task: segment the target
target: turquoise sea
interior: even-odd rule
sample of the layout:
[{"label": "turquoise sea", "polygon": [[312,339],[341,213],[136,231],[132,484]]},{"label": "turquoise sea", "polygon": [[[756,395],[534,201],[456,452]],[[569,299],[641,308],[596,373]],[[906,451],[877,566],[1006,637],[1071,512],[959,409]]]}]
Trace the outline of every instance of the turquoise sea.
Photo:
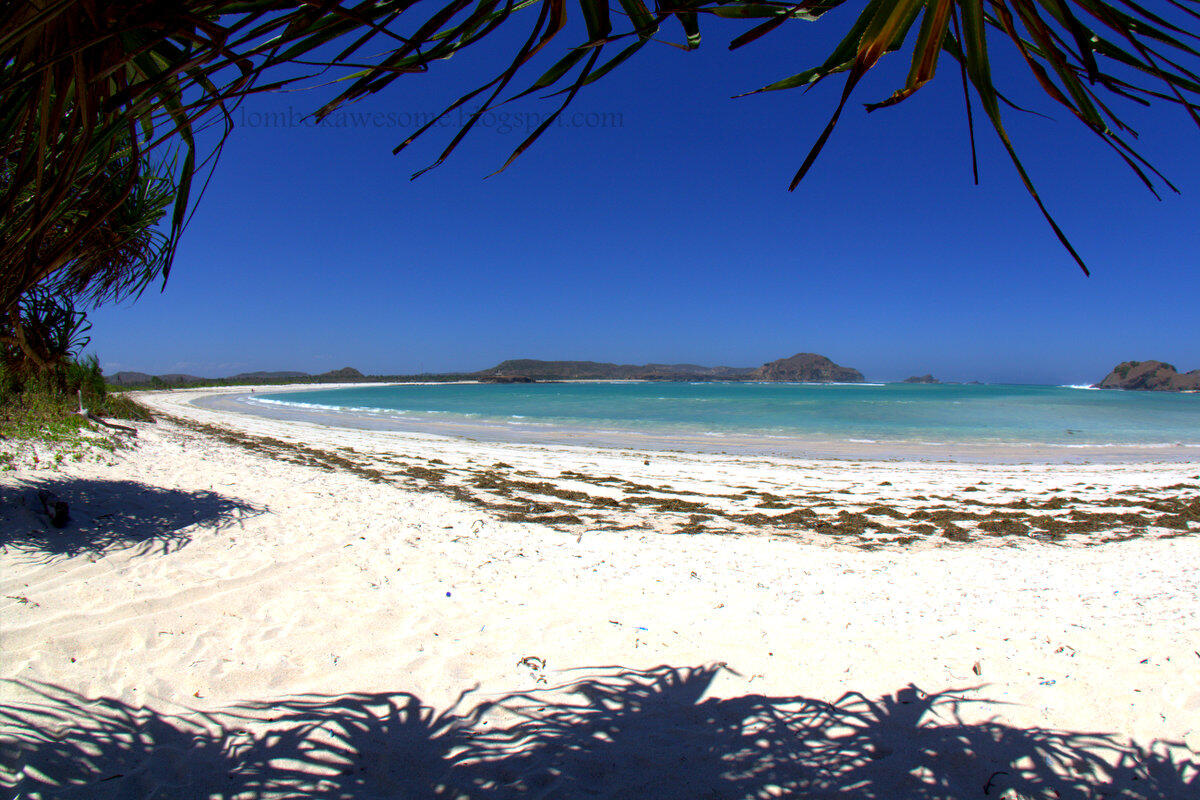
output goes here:
[{"label": "turquoise sea", "polygon": [[691,437],[728,435],[872,443],[1088,446],[1136,446],[1200,445],[1200,394],[1106,391],[1067,387],[1007,385],[815,384],[746,383],[602,383],[391,385],[253,395],[254,404],[326,411],[345,411],[385,418],[396,422],[515,426],[568,431],[599,431]]}]

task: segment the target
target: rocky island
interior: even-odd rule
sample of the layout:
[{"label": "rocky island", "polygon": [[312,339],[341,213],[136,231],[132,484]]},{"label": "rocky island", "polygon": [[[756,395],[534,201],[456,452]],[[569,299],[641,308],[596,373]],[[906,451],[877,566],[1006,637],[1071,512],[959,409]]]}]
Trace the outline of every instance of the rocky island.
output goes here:
[{"label": "rocky island", "polygon": [[790,357],[766,363],[752,373],[751,380],[790,382],[826,382],[861,383],[864,379],[862,373],[855,369],[838,365],[827,357],[811,353],[799,353]]},{"label": "rocky island", "polygon": [[913,376],[904,380],[903,383],[912,384],[937,384],[941,382],[931,374],[927,374],[920,376]]},{"label": "rocky island", "polygon": [[1155,391],[1200,391],[1200,369],[1180,374],[1173,365],[1161,361],[1151,360],[1149,361],[1126,361],[1118,365],[1099,383],[1094,387],[1105,389],[1146,390]]}]

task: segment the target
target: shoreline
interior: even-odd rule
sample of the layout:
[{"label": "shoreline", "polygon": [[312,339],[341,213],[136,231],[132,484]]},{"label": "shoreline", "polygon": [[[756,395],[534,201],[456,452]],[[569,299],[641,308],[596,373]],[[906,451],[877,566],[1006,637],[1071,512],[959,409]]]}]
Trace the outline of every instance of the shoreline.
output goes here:
[{"label": "shoreline", "polygon": [[[397,417],[393,414],[303,407],[246,401],[254,394],[270,395],[313,390],[302,384],[274,387],[268,392],[258,392],[258,386],[175,390],[171,394],[189,393],[195,405],[213,410],[348,429],[401,432],[496,443],[514,443],[549,446],[570,445],[610,449],[825,460],[907,461],[986,464],[1095,463],[1200,463],[1200,445],[1178,444],[1131,445],[1125,444],[1070,444],[874,441],[828,439],[731,433],[654,433],[632,430],[608,430],[511,421],[446,421]],[[339,384],[321,388],[333,389],[366,386],[410,385],[384,383],[376,384]]]},{"label": "shoreline", "polygon": [[1027,461],[828,457],[652,449],[625,440],[598,447],[581,436],[571,443],[476,438],[440,429],[415,431],[366,418],[362,427],[347,426],[343,413],[295,413],[287,406],[262,414],[258,405],[236,403],[237,389],[220,394],[167,392],[143,396],[143,401],[175,423],[257,452],[314,463],[444,496],[503,520],[546,524],[562,530],[646,530],[666,532],[742,534],[767,531],[829,546],[860,548],[921,547],[945,540],[1003,545],[1030,540],[1094,543],[1145,536],[1173,537],[1188,532],[1193,509],[1182,489],[1200,493],[1200,463],[1160,459]]}]

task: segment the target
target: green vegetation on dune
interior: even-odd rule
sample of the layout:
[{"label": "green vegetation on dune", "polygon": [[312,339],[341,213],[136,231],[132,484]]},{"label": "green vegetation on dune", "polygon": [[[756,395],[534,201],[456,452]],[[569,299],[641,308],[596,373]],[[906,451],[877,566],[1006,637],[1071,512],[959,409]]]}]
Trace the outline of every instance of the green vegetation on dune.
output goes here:
[{"label": "green vegetation on dune", "polygon": [[111,453],[120,447],[121,438],[108,432],[78,413],[81,400],[84,408],[101,417],[140,421],[153,421],[147,409],[125,395],[108,393],[97,360],[92,357],[81,361],[67,360],[54,370],[23,379],[0,364],[0,470],[11,470],[16,468],[53,466],[69,460],[79,461]]},{"label": "green vegetation on dune", "polygon": [[82,416],[66,414],[57,415],[7,407],[0,411],[0,471],[9,471],[21,468],[53,467],[68,461],[81,461],[97,455],[114,452],[118,444],[108,437],[88,435],[93,427]]}]

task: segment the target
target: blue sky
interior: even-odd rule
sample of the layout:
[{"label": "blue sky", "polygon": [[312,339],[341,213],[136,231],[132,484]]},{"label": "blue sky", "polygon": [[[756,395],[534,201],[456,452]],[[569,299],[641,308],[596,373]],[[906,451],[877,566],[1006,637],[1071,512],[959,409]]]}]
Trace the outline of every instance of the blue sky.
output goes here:
[{"label": "blue sky", "polygon": [[[1043,99],[1019,66],[994,54],[999,81],[1052,120],[1009,112],[1009,130],[1051,210],[1094,272],[1086,279],[1046,226],[989,129],[977,115],[982,184],[974,187],[958,74],[948,59],[934,82],[901,105],[867,115],[860,103],[885,98],[903,80],[907,57],[894,55],[862,83],[816,166],[795,193],[786,186],[835,106],[840,85],[731,98],[823,59],[836,25],[797,25],[731,53],[725,44],[745,26],[710,19],[699,52],[652,46],[576,97],[579,126],[554,128],[502,174],[488,178],[526,134],[497,124],[473,131],[446,163],[412,182],[408,176],[433,160],[455,129],[436,131],[395,157],[390,152],[412,129],[402,123],[437,111],[498,69],[511,41],[481,46],[346,109],[372,118],[366,126],[317,128],[254,125],[265,112],[310,112],[330,89],[259,96],[243,105],[216,174],[187,232],[165,291],[149,290],[138,302],[94,311],[92,348],[107,371],[186,372],[214,377],[263,368],[320,371],[350,365],[368,373],[475,370],[515,357],[750,366],[800,351],[820,352],[877,380],[930,372],[944,379],[1052,383],[1098,381],[1118,360],[1160,358],[1185,370],[1200,367],[1196,311],[1200,304],[1200,134],[1181,111],[1117,105],[1142,133],[1140,147],[1184,192],[1157,201],[1097,139]],[[554,103],[529,99],[510,111],[547,114]]]}]

